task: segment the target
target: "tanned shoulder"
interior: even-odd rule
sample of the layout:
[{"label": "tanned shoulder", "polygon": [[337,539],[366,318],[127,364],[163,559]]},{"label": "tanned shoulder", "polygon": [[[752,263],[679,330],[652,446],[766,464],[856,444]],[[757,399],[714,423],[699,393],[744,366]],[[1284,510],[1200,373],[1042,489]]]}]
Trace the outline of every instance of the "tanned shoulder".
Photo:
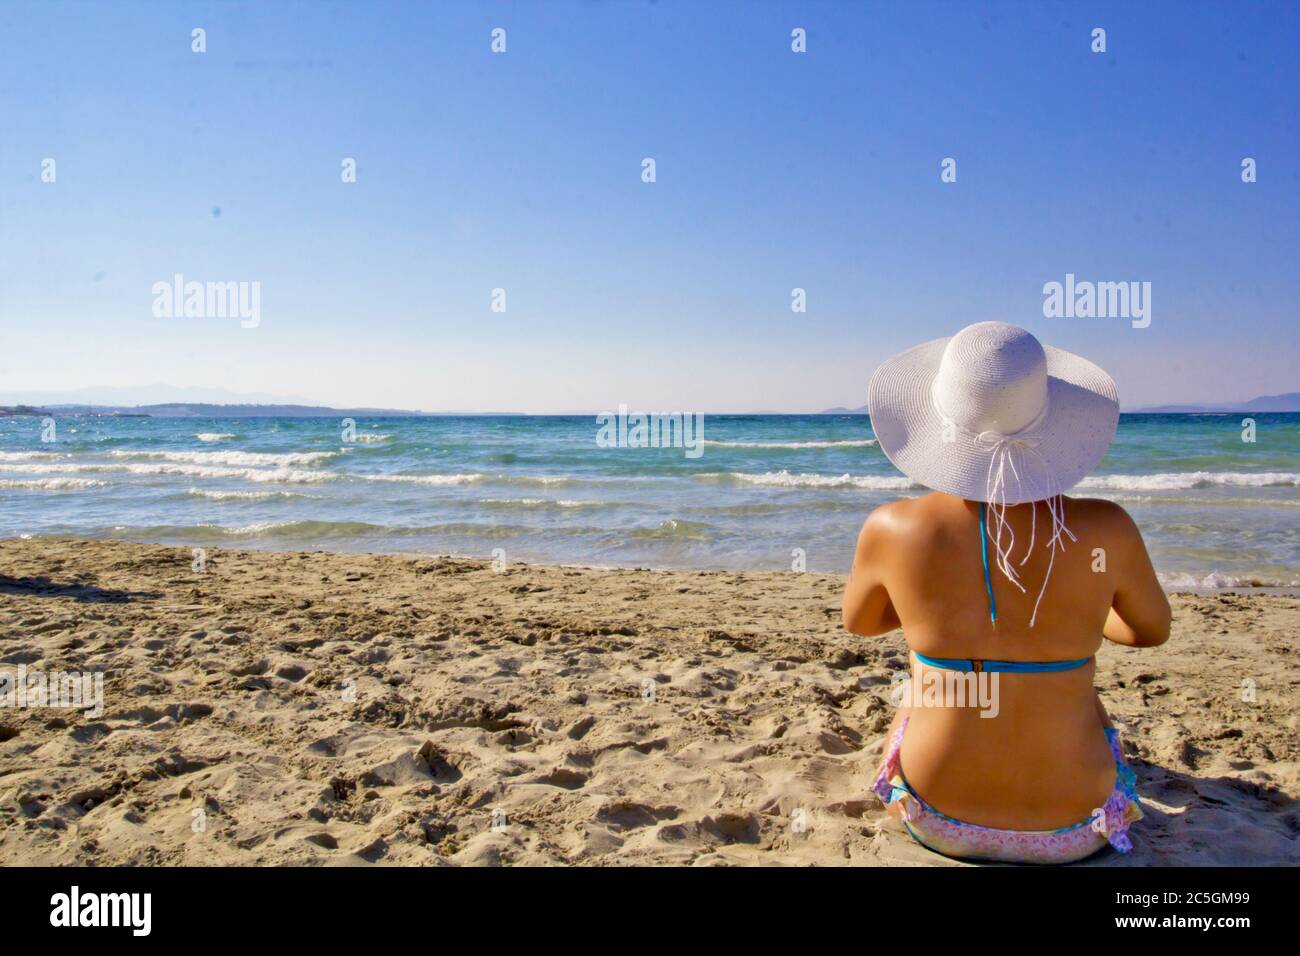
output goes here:
[{"label": "tanned shoulder", "polygon": [[1073,498],[1066,503],[1066,526],[1085,526],[1099,534],[1102,542],[1121,548],[1121,553],[1127,553],[1130,549],[1143,547],[1141,533],[1131,515],[1119,504],[1105,499]]},{"label": "tanned shoulder", "polygon": [[1131,529],[1136,529],[1136,525],[1132,518],[1122,506],[1110,500],[1093,498],[1068,498],[1066,506],[1066,520],[1068,525],[1072,512],[1087,520],[1101,522],[1110,529],[1121,532],[1126,532]]},{"label": "tanned shoulder", "polygon": [[931,522],[927,520],[939,503],[937,493],[911,499],[900,499],[878,506],[868,516],[863,526],[862,538],[876,542],[897,541],[930,526]]}]

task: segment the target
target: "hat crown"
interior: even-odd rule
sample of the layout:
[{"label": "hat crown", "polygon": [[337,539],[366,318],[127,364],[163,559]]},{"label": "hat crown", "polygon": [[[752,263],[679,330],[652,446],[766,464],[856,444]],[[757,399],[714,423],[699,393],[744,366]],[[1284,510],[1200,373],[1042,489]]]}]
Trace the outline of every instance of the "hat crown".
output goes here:
[{"label": "hat crown", "polygon": [[1042,345],[1031,333],[1018,327],[998,322],[982,322],[967,327],[953,336],[944,349],[933,387],[933,397],[940,413],[960,427],[975,433],[989,432],[1010,435],[1020,432],[1045,413],[1048,401],[1047,359]]}]

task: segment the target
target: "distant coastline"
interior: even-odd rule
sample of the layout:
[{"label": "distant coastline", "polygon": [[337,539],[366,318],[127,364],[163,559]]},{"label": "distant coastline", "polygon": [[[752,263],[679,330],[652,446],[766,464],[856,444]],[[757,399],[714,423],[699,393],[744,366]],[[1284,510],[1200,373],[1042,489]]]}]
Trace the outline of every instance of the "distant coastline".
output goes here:
[{"label": "distant coastline", "polygon": [[[566,412],[553,415],[516,412],[488,412],[464,410],[435,411],[364,407],[336,407],[289,403],[225,403],[170,402],[153,404],[119,405],[80,403],[0,405],[0,417],[94,416],[103,417],[208,418],[458,417],[582,417],[598,414],[594,412]],[[1255,398],[1247,401],[1212,404],[1180,404],[1125,409],[1126,414],[1188,414],[1300,412],[1300,391]],[[868,416],[868,407],[864,405],[856,408],[835,407],[812,413],[774,412],[711,413],[717,415],[828,415]]]},{"label": "distant coastline", "polygon": [[[1204,404],[1177,404],[1124,409],[1125,413],[1140,414],[1203,414],[1249,412],[1300,412],[1300,391],[1275,395],[1258,397],[1247,401]],[[868,407],[864,405],[856,408],[837,407],[824,410],[818,414],[833,415],[868,415]]]},{"label": "distant coastline", "polygon": [[490,415],[511,413],[448,412],[436,413],[413,410],[374,408],[348,408],[287,404],[164,403],[150,405],[116,406],[81,404],[62,404],[39,407],[24,405],[0,406],[0,417],[31,416],[151,417],[158,418],[302,418],[369,417],[426,417],[438,415]]},{"label": "distant coastline", "polygon": [[1300,392],[1294,392],[1277,395],[1259,397],[1245,402],[1226,403],[1207,405],[1170,405],[1143,407],[1132,411],[1146,413],[1177,413],[1256,412],[1300,412]]}]

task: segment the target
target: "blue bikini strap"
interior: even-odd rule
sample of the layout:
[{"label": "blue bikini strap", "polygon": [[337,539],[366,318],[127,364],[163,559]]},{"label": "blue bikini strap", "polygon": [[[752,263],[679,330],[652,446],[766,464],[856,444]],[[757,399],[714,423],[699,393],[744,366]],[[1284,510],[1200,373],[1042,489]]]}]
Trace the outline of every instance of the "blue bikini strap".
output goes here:
[{"label": "blue bikini strap", "polygon": [[991,622],[996,625],[996,609],[989,567],[987,549],[987,537],[985,519],[985,503],[980,502],[979,508],[980,516],[980,533],[983,568],[989,605]]},{"label": "blue bikini strap", "polygon": [[977,661],[970,659],[951,659],[931,658],[917,652],[913,652],[919,661],[928,666],[944,669],[970,672],[978,669],[987,672],[1030,673],[1063,672],[1083,667],[1092,660],[1091,656],[1080,659],[1046,662],[1024,662],[991,660]]},{"label": "blue bikini strap", "polygon": [[[946,659],[932,658],[913,652],[922,663],[929,666],[948,670],[967,671],[981,670],[987,672],[1034,673],[1069,671],[1083,666],[1091,661],[1091,657],[1065,661],[1043,662],[1022,662],[989,660],[977,661],[970,659]],[[987,550],[988,538],[986,527],[986,504],[980,501],[979,514],[982,559],[991,623],[996,624],[996,606],[991,581]]]}]

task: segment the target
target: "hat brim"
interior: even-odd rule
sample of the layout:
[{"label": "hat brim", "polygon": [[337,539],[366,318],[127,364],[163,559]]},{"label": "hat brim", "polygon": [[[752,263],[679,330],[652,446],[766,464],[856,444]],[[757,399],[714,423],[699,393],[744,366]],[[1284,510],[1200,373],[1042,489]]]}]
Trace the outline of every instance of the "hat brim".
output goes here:
[{"label": "hat brim", "polygon": [[[990,464],[995,450],[966,432],[949,428],[945,435],[945,420],[933,403],[931,388],[949,337],[915,346],[887,360],[875,372],[868,388],[868,411],[879,447],[899,470],[921,485],[974,501],[988,501]],[[1034,439],[1033,452],[1016,459],[1019,480],[1008,478],[1004,486],[1007,505],[1039,500],[1070,490],[1102,460],[1115,435],[1119,417],[1118,393],[1113,379],[1092,362],[1066,351],[1045,346],[1048,380],[1048,411],[1032,429],[1016,436]]]}]

